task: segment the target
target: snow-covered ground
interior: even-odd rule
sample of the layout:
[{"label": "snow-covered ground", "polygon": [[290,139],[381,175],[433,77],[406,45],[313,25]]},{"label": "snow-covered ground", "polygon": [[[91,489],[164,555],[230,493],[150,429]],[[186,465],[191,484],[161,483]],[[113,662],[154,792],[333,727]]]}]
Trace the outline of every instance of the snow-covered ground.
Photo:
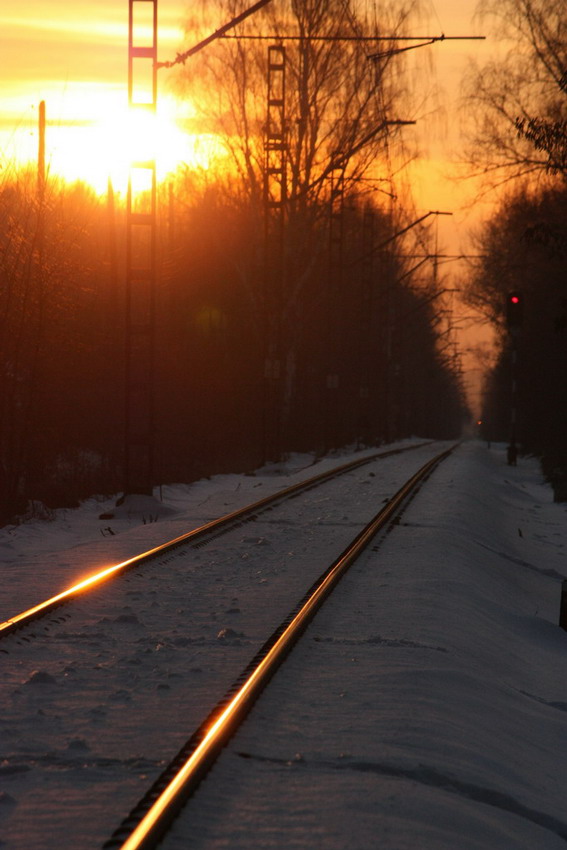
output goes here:
[{"label": "snow-covered ground", "polygon": [[[33,519],[21,525],[0,528],[0,559],[3,580],[0,584],[0,622],[73,585],[99,569],[126,559],[185,533],[201,525],[301,481],[355,459],[377,453],[376,449],[350,453],[338,453],[317,462],[309,455],[293,455],[286,463],[267,467],[253,475],[219,475],[187,485],[164,486],[155,491],[156,499],[135,496],[134,504],[116,509],[116,498],[95,498],[84,501],[78,509],[64,509],[51,512],[51,520]],[[393,444],[392,448],[400,448],[425,441],[408,440]],[[114,519],[99,519],[110,514],[114,514]]]},{"label": "snow-covered ground", "polygon": [[[555,504],[534,459],[506,467],[504,447],[465,443],[434,474],[407,509],[400,524],[360,560],[342,582],[177,823],[164,848],[278,848],[468,850],[554,849],[567,847],[567,634],[558,627],[561,576],[567,575],[567,506]],[[168,721],[187,737],[203,707],[210,707],[257,648],[266,629],[320,570],[314,559],[323,531],[327,547],[337,554],[358,521],[365,521],[407,476],[441,448],[438,444],[349,473],[338,488],[312,492],[296,518],[297,506],[239,531],[243,552],[224,538],[162,567],[178,573],[167,600],[159,576],[144,570],[122,580],[121,600],[100,589],[93,614],[86,605],[67,609],[50,626],[49,637],[25,642],[14,635],[2,660],[0,836],[6,850],[98,847],[123,814],[121,799],[135,801],[175,748],[175,731],[156,734],[168,695],[178,704]],[[143,513],[98,520],[111,506],[89,501],[78,510],[61,512],[53,521],[0,530],[3,577],[0,600],[3,619],[76,581],[98,566],[121,560],[320,469],[299,457],[287,476],[221,476],[191,486],[164,488],[164,503],[178,511],[151,523]],[[188,676],[191,698],[181,697]]]}]

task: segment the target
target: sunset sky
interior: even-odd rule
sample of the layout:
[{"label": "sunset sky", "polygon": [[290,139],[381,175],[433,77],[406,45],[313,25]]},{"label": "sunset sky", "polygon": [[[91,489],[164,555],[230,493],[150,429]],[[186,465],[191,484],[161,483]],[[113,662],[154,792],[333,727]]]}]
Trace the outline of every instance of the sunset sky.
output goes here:
[{"label": "sunset sky", "polygon": [[[0,66],[0,158],[4,169],[11,158],[34,159],[37,155],[37,118],[39,101],[46,100],[48,124],[48,161],[53,172],[62,172],[68,178],[84,177],[103,192],[108,174],[108,156],[118,165],[128,158],[120,129],[127,98],[127,0],[28,0],[23,4],[0,0],[0,30],[2,34],[2,62]],[[466,234],[483,207],[463,208],[473,189],[468,182],[449,180],[459,140],[459,119],[456,103],[461,75],[470,56],[482,61],[492,48],[490,41],[446,41],[414,52],[432,51],[432,65],[423,82],[428,89],[439,88],[442,109],[432,116],[426,108],[415,129],[408,126],[407,132],[417,132],[425,157],[409,176],[418,211],[439,210],[454,212],[452,217],[438,217],[440,247],[454,253],[466,249]],[[175,118],[190,117],[190,104],[177,104],[169,92],[173,71],[161,70],[159,102],[169,128],[167,153],[161,166],[166,170],[183,157],[197,163],[206,162],[207,146],[194,137],[187,146],[187,137],[175,131]],[[415,35],[486,35],[473,17],[477,0],[438,0],[426,4],[429,13]],[[185,0],[159,0],[159,60],[173,59],[176,53],[190,45],[183,38],[183,21],[191,5]]]},{"label": "sunset sky", "polygon": [[[4,158],[13,156],[34,158],[37,147],[36,127],[38,102],[45,99],[52,146],[52,167],[57,171],[58,147],[65,156],[65,167],[70,177],[74,166],[78,174],[91,174],[96,168],[95,162],[83,163],[77,149],[74,163],[71,151],[74,143],[83,147],[83,154],[93,153],[78,132],[88,122],[105,119],[115,123],[126,100],[127,0],[82,0],[81,4],[66,0],[29,0],[22,6],[6,0],[0,0],[0,26],[2,33],[2,62],[0,68],[0,151]],[[458,120],[452,103],[467,56],[481,56],[486,46],[479,42],[446,42],[415,52],[431,51],[435,66],[429,85],[438,84],[444,93],[442,102],[446,109],[445,141],[438,135],[443,131],[437,117],[428,128],[427,119],[420,121],[420,139],[437,140],[432,153],[433,180],[427,180],[425,171],[419,192],[432,208],[453,207],[454,189],[438,173],[438,159],[449,157],[448,143],[459,142],[454,133]],[[471,20],[477,0],[439,0],[429,4],[430,14],[424,24],[427,34],[464,35],[481,34]],[[187,46],[183,41],[183,21],[190,6],[186,0],[159,0],[159,56],[161,60],[173,58],[177,50]],[[179,113],[181,104],[174,107],[167,88],[173,72],[162,70],[160,74],[160,102]]]},{"label": "sunset sky", "polygon": [[[53,172],[62,172],[68,178],[84,176],[101,191],[106,184],[109,156],[119,159],[123,152],[115,147],[119,132],[111,134],[110,127],[118,132],[127,101],[127,54],[128,0],[83,0],[79,3],[62,0],[27,0],[24,13],[6,0],[0,0],[0,25],[3,35],[2,65],[0,72],[2,95],[0,106],[0,150],[5,158],[34,158],[37,150],[37,106],[42,99],[46,101],[48,159]],[[183,0],[162,0],[159,4],[159,37],[160,57],[171,58],[182,42]],[[167,96],[160,78],[160,107],[173,112],[173,99]],[[180,157],[182,140],[180,135],[178,143]]]}]

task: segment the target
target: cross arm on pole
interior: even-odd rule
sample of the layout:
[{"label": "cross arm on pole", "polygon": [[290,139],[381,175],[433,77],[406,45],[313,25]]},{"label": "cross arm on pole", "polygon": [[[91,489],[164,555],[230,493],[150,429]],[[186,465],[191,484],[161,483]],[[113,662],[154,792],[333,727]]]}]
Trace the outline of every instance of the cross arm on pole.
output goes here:
[{"label": "cross arm on pole", "polygon": [[375,253],[383,248],[419,224],[430,216],[435,215],[453,215],[453,212],[433,211],[433,210],[426,213],[405,227],[377,245],[368,253],[354,260],[351,265],[355,265],[366,260]]},{"label": "cross arm on pole", "polygon": [[342,163],[360,150],[382,130],[390,126],[416,125],[416,120],[385,120],[380,124],[368,133],[352,148],[337,158],[331,161],[324,171],[322,178],[332,171],[341,167]]},{"label": "cross arm on pole", "polygon": [[[486,36],[446,36],[442,33],[440,36],[422,37],[425,39],[416,44],[411,44],[404,47],[398,47],[376,53],[369,54],[367,58],[374,61],[385,58],[424,46],[428,46],[437,42],[449,40],[485,40]],[[408,41],[413,39],[407,38]]]},{"label": "cross arm on pole", "polygon": [[178,64],[184,63],[190,57],[205,47],[213,41],[225,35],[225,33],[268,4],[272,0],[259,0],[253,5],[232,19],[227,23],[184,53],[178,53],[175,60],[157,63],[156,67],[159,68],[165,67],[170,68]]}]

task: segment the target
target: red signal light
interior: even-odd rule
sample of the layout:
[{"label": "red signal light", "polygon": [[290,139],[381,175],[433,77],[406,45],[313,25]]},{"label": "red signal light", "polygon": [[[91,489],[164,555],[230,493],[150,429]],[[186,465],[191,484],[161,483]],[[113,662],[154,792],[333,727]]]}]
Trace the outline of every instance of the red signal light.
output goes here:
[{"label": "red signal light", "polygon": [[508,327],[512,330],[518,329],[522,323],[523,315],[523,300],[520,292],[513,292],[507,294],[506,301],[506,320]]}]

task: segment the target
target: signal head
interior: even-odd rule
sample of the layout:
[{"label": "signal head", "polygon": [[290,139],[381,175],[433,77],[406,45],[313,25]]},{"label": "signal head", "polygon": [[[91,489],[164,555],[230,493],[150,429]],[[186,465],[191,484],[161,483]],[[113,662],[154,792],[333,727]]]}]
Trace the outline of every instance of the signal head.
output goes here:
[{"label": "signal head", "polygon": [[506,298],[506,317],[507,325],[510,330],[518,329],[521,326],[523,318],[523,298],[521,292],[509,292]]}]

